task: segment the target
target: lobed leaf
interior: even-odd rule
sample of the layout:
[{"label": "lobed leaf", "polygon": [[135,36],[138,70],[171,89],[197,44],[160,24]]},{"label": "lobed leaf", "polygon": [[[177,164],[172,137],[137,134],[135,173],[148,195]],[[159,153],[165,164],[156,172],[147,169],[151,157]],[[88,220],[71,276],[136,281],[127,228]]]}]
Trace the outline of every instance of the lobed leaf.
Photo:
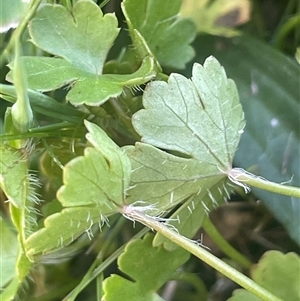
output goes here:
[{"label": "lobed leaf", "polygon": [[[29,88],[41,91],[48,91],[60,88],[66,85],[70,85],[70,91],[67,95],[67,100],[76,106],[84,104],[95,106],[101,105],[111,97],[118,97],[122,92],[124,87],[134,87],[143,84],[153,78],[156,74],[153,58],[147,57],[137,71],[131,74],[102,74],[105,60],[110,49],[119,31],[117,27],[117,18],[112,14],[103,15],[101,10],[92,0],[81,0],[76,2],[71,12],[61,5],[55,5],[45,4],[31,21],[30,30],[32,41],[35,45],[57,57],[22,57],[28,79]],[[11,71],[7,76],[7,80],[13,81]]]},{"label": "lobed leaf", "polygon": [[194,24],[190,20],[178,18],[181,0],[167,0],[163,1],[155,0],[148,0],[144,1],[136,0],[125,0],[122,4],[122,9],[126,19],[132,40],[137,52],[141,60],[146,56],[145,47],[141,44],[141,40],[139,34],[143,37],[151,51],[159,62],[163,65],[179,68],[184,68],[185,64],[194,56],[194,52],[190,44],[196,36],[196,29]]},{"label": "lobed leaf", "polygon": [[79,69],[89,73],[101,75],[106,56],[119,32],[117,25],[117,18],[112,14],[103,15],[102,11],[95,2],[88,0],[80,0],[75,3],[71,12],[61,5],[53,5],[47,4],[43,5],[32,20],[29,28],[31,37],[35,45],[47,52],[59,57],[63,58]]},{"label": "lobed leaf", "polygon": [[[256,174],[271,181],[279,183],[287,183],[292,186],[299,186],[300,180],[299,158],[300,146],[300,113],[299,106],[300,92],[298,88],[299,66],[294,60],[270,46],[250,36],[242,35],[232,39],[206,35],[198,36],[195,46],[199,49],[196,60],[202,62],[207,55],[212,54],[218,59],[225,68],[227,73],[237,84],[247,123],[235,156],[235,165],[245,169],[254,168]],[[300,245],[299,218],[300,212],[299,199],[268,192],[260,189],[251,189],[272,213],[286,228],[293,239]]]},{"label": "lobed leaf", "polygon": [[157,301],[162,299],[156,295],[156,292],[184,262],[186,262],[189,257],[189,253],[182,249],[178,249],[173,252],[170,252],[161,247],[153,247],[152,244],[153,235],[149,234],[142,239],[132,241],[127,244],[125,251],[118,259],[118,264],[121,271],[127,274],[133,281],[124,278],[118,275],[112,275],[104,280],[104,290],[105,294],[103,298],[107,301],[137,301],[141,300],[150,301]]},{"label": "lobed leaf", "polygon": [[45,227],[30,235],[25,242],[26,254],[29,259],[33,261],[34,259],[34,255],[41,254],[46,254],[53,250],[61,248],[70,244],[84,232],[86,231],[89,235],[92,235],[90,230],[93,224],[98,223],[100,230],[106,220],[106,216],[115,213],[115,206],[108,207],[104,204],[101,204],[96,207],[78,207],[64,208],[61,212],[53,214],[46,218],[44,222]]},{"label": "lobed leaf", "polygon": [[[32,89],[45,92],[57,89],[66,85],[70,85],[71,90],[67,95],[67,100],[77,106],[83,104],[94,106],[102,104],[110,98],[119,96],[122,92],[124,87],[134,87],[150,80],[155,76],[154,65],[153,59],[149,57],[145,58],[140,67],[137,71],[131,74],[110,74],[98,75],[82,70],[65,60],[57,58],[39,57],[21,57],[28,75],[28,86]],[[7,76],[7,80],[12,81],[11,72]]]},{"label": "lobed leaf", "polygon": [[1,292],[7,284],[12,278],[16,276],[16,272],[15,267],[19,250],[17,235],[11,231],[10,226],[0,215],[0,234],[1,232],[0,241],[0,263],[1,269],[0,286]]},{"label": "lobed leaf", "polygon": [[[7,264],[12,265],[11,261],[15,262],[15,275],[20,282],[26,277],[31,267],[31,264],[23,251],[25,241],[32,229],[35,225],[36,215],[33,204],[39,201],[35,193],[34,185],[39,185],[35,178],[29,174],[28,163],[25,156],[18,150],[11,148],[4,144],[0,145],[0,186],[3,191],[10,202],[9,206],[11,219],[18,232],[18,238],[16,241],[19,245],[17,249],[13,250],[15,247],[13,243],[11,251],[12,258],[7,260]],[[1,230],[1,235],[13,235],[4,227],[8,227],[2,221],[1,226],[3,234]],[[7,247],[1,250],[3,257],[7,256]],[[11,239],[6,241],[14,241],[13,236]],[[4,240],[0,242],[3,244]]]},{"label": "lobed leaf", "polygon": [[[192,239],[202,225],[204,219],[209,213],[209,211],[214,209],[214,208],[227,201],[230,192],[230,188],[226,183],[227,178],[223,178],[213,186],[207,191],[203,189],[198,195],[192,195],[190,199],[185,201],[168,219],[165,223],[172,226],[182,235],[188,238]],[[163,244],[167,250],[172,251],[178,247],[178,246],[160,234],[158,232],[154,238],[153,245],[156,246]]]},{"label": "lobed leaf", "polygon": [[226,170],[231,167],[232,161],[239,139],[244,127],[243,112],[240,104],[236,87],[233,81],[227,79],[224,70],[216,59],[210,57],[205,61],[204,65],[194,64],[192,81],[178,74],[171,74],[168,83],[156,81],[149,84],[144,93],[143,102],[145,109],[134,114],[132,122],[134,127],[142,137],[142,141],[164,149],[178,151],[199,161]]},{"label": "lobed leaf", "polygon": [[[0,20],[0,33],[2,33],[6,32],[11,28],[15,28],[18,26],[19,22],[26,10],[28,6],[28,2],[25,2],[21,0],[12,0],[10,1],[1,1]],[[2,45],[1,48],[3,47]]]},{"label": "lobed leaf", "polygon": [[284,300],[288,296],[289,301],[294,301],[299,300],[300,296],[299,278],[300,270],[300,258],[298,254],[290,252],[291,253],[284,254],[278,251],[271,250],[265,253],[259,261],[257,265],[254,265],[251,269],[250,273],[253,280],[260,285]]},{"label": "lobed leaf", "polygon": [[48,252],[69,244],[86,230],[88,233],[93,224],[98,222],[100,226],[106,221],[106,216],[116,213],[118,210],[117,205],[123,203],[124,195],[124,190],[128,186],[130,178],[130,161],[120,148],[95,124],[85,121],[85,125],[89,132],[86,137],[91,145],[85,148],[83,156],[78,156],[66,164],[63,171],[63,179],[64,185],[57,191],[57,198],[65,208],[61,212],[53,214],[46,218],[44,223],[45,227],[31,235],[26,241],[25,245],[28,257],[32,260],[34,255]]},{"label": "lobed leaf", "polygon": [[0,148],[0,186],[3,191],[10,202],[12,202],[16,207],[21,208],[25,205],[24,202],[24,195],[26,198],[26,188],[28,184],[28,169],[27,162],[20,152],[20,151],[9,147],[1,143]]},{"label": "lobed leaf", "polygon": [[[275,295],[283,300],[297,301],[300,297],[299,279],[300,267],[300,257],[295,253],[290,253],[284,254],[278,251],[271,250],[266,252],[256,265],[253,266],[250,271],[252,279],[258,284],[268,290]],[[245,290],[240,289],[235,291],[233,296],[228,300],[232,301],[243,300],[255,301],[260,300],[251,293]]]},{"label": "lobed leaf", "polygon": [[192,195],[200,195],[202,191],[206,192],[217,182],[226,177],[223,173],[212,165],[201,162],[192,158],[188,159],[175,156],[167,153],[147,144],[138,143],[134,146],[128,146],[124,148],[131,161],[132,169],[130,186],[127,190],[127,202],[132,203],[141,199],[146,203],[156,205],[156,214],[171,208],[180,202],[188,198]]},{"label": "lobed leaf", "polygon": [[94,147],[87,147],[84,152],[84,156],[77,157],[71,161],[65,166],[63,178],[64,184],[59,190],[57,194],[59,200],[65,207],[76,206],[96,206],[103,204],[110,208],[115,203],[122,204],[124,190],[128,186],[130,178],[130,162],[126,155],[124,155],[120,148],[108,137],[104,131],[94,124],[84,121],[89,133],[85,136]]}]

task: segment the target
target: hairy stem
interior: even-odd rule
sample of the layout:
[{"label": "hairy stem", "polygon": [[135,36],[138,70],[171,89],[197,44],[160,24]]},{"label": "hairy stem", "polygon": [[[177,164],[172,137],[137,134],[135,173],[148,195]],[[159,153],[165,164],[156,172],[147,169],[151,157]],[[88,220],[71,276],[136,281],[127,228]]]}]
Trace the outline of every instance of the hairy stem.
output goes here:
[{"label": "hairy stem", "polygon": [[[89,283],[97,277],[114,261],[123,253],[127,244],[124,244],[106,259],[97,267],[95,269],[95,267],[99,262],[99,258],[96,258],[95,262],[91,267],[87,273],[87,274],[82,280],[79,285],[64,298],[63,301],[70,301],[75,300],[75,299],[79,292],[85,288]],[[149,230],[148,228],[144,228],[134,236],[133,235],[132,239],[136,239],[140,238],[148,232]]]},{"label": "hairy stem", "polygon": [[199,258],[218,271],[244,288],[251,292],[258,297],[265,301],[283,301],[271,293],[262,287],[257,284],[252,280],[232,267],[213,255],[190,239],[188,239],[176,232],[167,227],[164,223],[159,222],[158,220],[143,213],[135,210],[132,206],[124,206],[123,210],[123,214],[129,218],[133,220],[139,221],[141,223],[163,235],[192,254]]},{"label": "hairy stem", "polygon": [[254,175],[239,168],[235,168],[231,169],[228,175],[229,179],[235,183],[241,185],[241,184],[245,184],[248,186],[250,186],[262,189],[268,191],[276,193],[293,197],[300,198],[300,188],[291,186],[287,186],[269,181],[261,177]]},{"label": "hairy stem", "polygon": [[223,252],[228,256],[234,260],[244,268],[248,269],[250,267],[251,263],[244,255],[239,252],[228,243],[213,224],[208,217],[204,219],[202,226],[206,232],[209,236],[220,249]]}]

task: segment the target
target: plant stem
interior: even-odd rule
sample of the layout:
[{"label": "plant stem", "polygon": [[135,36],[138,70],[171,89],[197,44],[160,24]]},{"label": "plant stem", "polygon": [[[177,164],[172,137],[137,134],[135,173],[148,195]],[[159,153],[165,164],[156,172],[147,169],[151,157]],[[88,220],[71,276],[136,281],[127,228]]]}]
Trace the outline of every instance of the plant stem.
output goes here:
[{"label": "plant stem", "polygon": [[283,301],[275,296],[265,289],[257,284],[252,280],[232,267],[213,255],[203,248],[198,245],[193,241],[182,236],[178,233],[169,228],[163,223],[159,222],[157,219],[134,210],[134,207],[130,206],[124,206],[122,210],[124,215],[131,219],[138,221],[143,224],[150,228],[155,230],[186,250],[197,257],[205,262],[209,265],[214,268],[221,273],[241,286],[254,294],[258,297],[265,301]]},{"label": "plant stem", "polygon": [[238,168],[235,168],[231,169],[228,175],[229,179],[235,183],[240,185],[244,184],[258,188],[268,191],[276,193],[293,197],[300,198],[300,188],[291,186],[286,186],[277,183],[271,182],[261,177],[257,176],[245,171],[245,170]]},{"label": "plant stem", "polygon": [[16,40],[19,40],[22,34],[26,28],[30,19],[32,18],[41,2],[41,0],[33,0],[28,4],[28,8],[24,16],[20,21],[18,26],[14,31],[8,44],[5,49],[2,53],[0,57],[0,66],[1,68],[9,55],[11,50],[13,47]]},{"label": "plant stem", "polygon": [[[89,270],[77,287],[66,296],[63,300],[64,301],[73,301],[81,290],[82,290],[93,280],[99,275],[115,260],[120,256],[125,249],[127,243],[126,243],[119,248],[104,261],[96,268],[95,267],[96,264],[99,263],[99,258],[96,258],[95,262],[94,262]],[[131,240],[140,238],[148,232],[149,230],[148,228],[144,228],[131,238],[133,239]]]},{"label": "plant stem", "polygon": [[298,27],[300,23],[300,17],[299,15],[295,15],[295,16],[289,18],[281,27],[277,34],[275,42],[275,46],[279,49],[282,49],[282,47],[284,44],[285,40],[289,34],[293,29]]},{"label": "plant stem", "polygon": [[202,226],[209,236],[220,249],[222,251],[228,256],[234,260],[244,268],[248,269],[250,267],[251,263],[244,255],[239,252],[228,243],[213,224],[209,218],[210,217],[205,217]]}]

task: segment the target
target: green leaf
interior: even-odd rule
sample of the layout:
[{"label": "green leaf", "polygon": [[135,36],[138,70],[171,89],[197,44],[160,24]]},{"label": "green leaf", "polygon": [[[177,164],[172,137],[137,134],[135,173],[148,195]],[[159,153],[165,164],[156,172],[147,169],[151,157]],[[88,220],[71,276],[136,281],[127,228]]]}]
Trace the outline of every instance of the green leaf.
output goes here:
[{"label": "green leaf", "polygon": [[0,20],[0,31],[1,33],[6,32],[11,28],[13,28],[17,27],[20,20],[26,9],[28,5],[28,1],[16,0],[13,0],[9,1],[1,1]]},{"label": "green leaf", "polygon": [[179,0],[168,0],[164,1],[156,0],[149,0],[145,1],[135,0],[125,0],[122,4],[122,9],[126,19],[133,42],[140,59],[143,59],[145,55],[145,47],[141,47],[141,38],[137,35],[141,34],[151,51],[161,65],[170,66],[178,68],[184,68],[185,64],[194,56],[194,52],[190,44],[195,37],[196,31],[195,25],[189,20],[185,19],[179,19],[178,17],[181,1]]},{"label": "green leaf", "polygon": [[83,232],[89,230],[93,224],[98,222],[100,226],[107,221],[105,217],[118,212],[117,204],[122,204],[124,199],[124,191],[129,184],[131,167],[129,159],[123,152],[106,134],[103,130],[96,125],[86,121],[85,124],[89,132],[86,136],[91,146],[85,147],[84,156],[78,156],[66,164],[63,171],[63,179],[64,185],[58,190],[57,197],[65,208],[61,212],[51,215],[45,219],[45,227],[31,235],[26,242],[27,255],[32,259],[33,254],[45,253],[69,244]]},{"label": "green leaf", "polygon": [[[27,90],[29,98],[31,107],[33,108],[34,112],[42,114],[48,116],[54,116],[65,121],[73,122],[74,123],[78,123],[82,121],[85,115],[85,113],[76,109],[69,104],[61,103],[55,100],[47,95],[41,93],[30,89]],[[12,103],[16,102],[17,96],[15,86],[11,85],[0,84],[0,93],[2,98]]]},{"label": "green leaf", "polygon": [[[226,184],[226,178],[222,178],[219,182],[216,183],[213,187],[209,188],[209,191],[203,190],[197,195],[193,195],[189,200],[184,202],[168,219],[165,223],[172,226],[182,235],[188,238],[193,238],[199,229],[201,227],[205,217],[210,213],[208,212],[226,201],[229,195],[229,188]],[[178,247],[178,246],[166,238],[162,234],[157,233],[154,239],[153,243],[154,247],[164,243],[164,246],[167,250],[172,251]]]},{"label": "green leaf", "polygon": [[21,208],[24,206],[24,195],[26,196],[27,193],[26,190],[28,180],[28,176],[27,174],[28,170],[27,161],[23,158],[20,151],[9,147],[1,143],[0,148],[0,186],[9,201],[16,207]]},{"label": "green leaf", "polygon": [[17,259],[19,248],[18,241],[16,233],[13,233],[10,228],[11,228],[5,220],[0,216],[0,260],[1,271],[0,284],[0,289],[2,290],[12,278],[16,276],[16,271],[15,267]]},{"label": "green leaf", "polygon": [[[244,126],[243,111],[238,101],[238,97],[235,85],[231,80],[227,80],[224,70],[215,59],[209,58],[203,67],[195,63],[193,70],[193,77],[191,81],[178,74],[171,74],[168,83],[162,82],[152,82],[146,88],[143,98],[144,109],[133,115],[133,124],[138,133],[142,136],[142,140],[154,146],[138,143],[134,147],[130,146],[124,148],[130,158],[132,166],[131,185],[127,190],[127,202],[143,201],[147,204],[152,204],[152,215],[171,208],[177,204],[192,196],[196,200],[211,190],[217,183],[226,178],[226,171],[231,168],[232,160],[241,133]],[[152,146],[179,152],[191,158],[184,158],[167,153]],[[196,226],[188,227],[186,233],[195,231]],[[218,205],[217,200],[213,198],[214,205]],[[221,193],[226,187],[221,184]]]},{"label": "green leaf", "polygon": [[[207,55],[212,54],[221,62],[229,76],[234,79],[237,84],[247,123],[244,134],[241,139],[235,158],[235,165],[247,169],[251,168],[252,172],[269,180],[279,183],[285,182],[292,186],[299,186],[300,180],[299,158],[300,146],[300,112],[299,108],[300,90],[298,89],[299,65],[289,57],[260,41],[249,36],[243,35],[230,39],[222,37],[204,35],[198,37],[195,44],[198,50],[197,61],[202,62]],[[291,237],[300,245],[299,223],[300,207],[299,199],[280,195],[257,189],[252,190],[274,215],[287,229]],[[187,70],[185,74],[191,74]]]},{"label": "green leaf", "polygon": [[[68,84],[72,85],[70,91],[67,95],[67,100],[77,106],[83,104],[94,106],[100,105],[110,98],[119,96],[122,92],[124,87],[134,87],[144,83],[153,78],[155,74],[154,69],[154,61],[149,57],[145,58],[140,68],[135,72],[131,74],[111,74],[97,75],[93,73],[89,73],[75,66],[69,62],[59,58],[37,57],[22,57],[28,76],[28,84],[31,89],[42,91],[48,91],[57,89]],[[10,80],[10,73],[6,79]]]},{"label": "green leaf", "polygon": [[45,227],[39,230],[28,237],[25,243],[26,253],[28,258],[33,261],[35,256],[33,255],[46,254],[53,250],[61,248],[70,244],[85,231],[88,235],[92,236],[91,228],[93,224],[98,223],[100,229],[107,220],[106,216],[116,212],[115,207],[111,206],[111,208],[107,207],[106,204],[101,204],[96,207],[73,207],[64,209],[60,212],[51,215],[45,219],[44,224]]},{"label": "green leaf", "polygon": [[267,251],[260,260],[258,264],[252,267],[251,272],[251,276],[254,281],[284,300],[288,297],[289,301],[296,301],[300,299],[300,288],[299,284],[300,266],[300,257],[295,253],[290,253],[284,254],[278,251]]},{"label": "green leaf", "polygon": [[162,300],[155,293],[170,277],[189,257],[189,253],[182,249],[178,249],[174,252],[170,252],[161,247],[153,248],[152,243],[153,235],[147,234],[144,239],[134,240],[127,244],[125,251],[118,259],[118,263],[120,270],[133,280],[133,282],[118,275],[112,275],[104,280],[104,289],[105,293],[104,297],[106,301],[138,301],[142,300],[147,301],[153,301]]},{"label": "green leaf", "polygon": [[[45,4],[37,13],[30,26],[30,33],[34,44],[57,57],[22,57],[27,74],[29,88],[41,91],[50,91],[69,84],[71,89],[66,99],[76,106],[83,104],[98,106],[111,97],[116,97],[122,93],[124,87],[134,87],[151,80],[155,75],[153,58],[145,58],[140,68],[132,74],[102,75],[104,64],[109,50],[118,34],[117,19],[112,13],[104,15],[100,9],[93,1],[81,0],[74,5],[72,12],[69,12],[64,6]],[[10,72],[6,78],[12,82],[12,76]]]},{"label": "green leaf", "polygon": [[77,157],[68,163],[65,167],[63,180],[65,185],[60,188],[57,195],[59,200],[65,207],[74,206],[97,206],[105,203],[107,207],[114,207],[114,202],[122,204],[124,196],[123,197],[124,190],[129,184],[131,167],[129,159],[115,143],[109,138],[103,130],[94,124],[84,121],[89,132],[86,136],[87,140],[91,143],[93,147],[87,147],[84,152],[84,156]]},{"label": "green leaf", "polygon": [[[18,241],[19,245],[18,250],[18,255],[16,259],[14,269],[19,281],[22,281],[27,275],[31,267],[31,265],[23,251],[25,240],[34,226],[36,212],[32,209],[35,203],[39,201],[35,193],[34,185],[39,184],[33,176],[29,175],[28,164],[25,158],[20,151],[10,148],[3,144],[0,147],[1,160],[0,161],[0,185],[3,191],[10,202],[10,210],[11,218],[18,232]],[[12,239],[6,241],[12,241]]]},{"label": "green leaf", "polygon": [[40,185],[34,175],[29,174],[28,163],[25,156],[18,150],[11,148],[4,144],[0,145],[0,186],[10,203],[11,217],[20,235],[20,244],[24,242],[25,238],[32,229],[33,225],[32,220],[35,220],[35,213],[30,211],[39,200],[35,192],[35,186]]},{"label": "green leaf", "polygon": [[158,214],[165,210],[169,209],[186,199],[192,195],[199,195],[202,191],[206,192],[217,182],[226,177],[224,174],[213,165],[193,159],[188,159],[182,158],[169,154],[150,145],[140,143],[136,143],[135,147],[131,146],[125,147],[126,153],[131,160],[132,170],[130,187],[127,190],[127,203],[132,203],[141,200],[146,204],[154,204],[152,215]]},{"label": "green leaf", "polygon": [[[252,277],[255,282],[283,300],[296,301],[300,299],[299,275],[300,275],[300,257],[295,253],[290,253],[284,254],[278,251],[274,251],[272,250],[265,253],[258,263],[252,267],[251,272]],[[251,293],[244,290],[239,290],[228,300],[232,301],[244,299],[243,300],[255,301],[260,299],[252,295]],[[245,299],[241,298],[245,296]]]},{"label": "green leaf", "polygon": [[107,54],[119,32],[117,25],[117,18],[112,14],[103,15],[102,10],[92,1],[86,0],[82,0],[75,3],[71,12],[61,5],[55,5],[45,4],[37,13],[31,22],[30,29],[30,34],[35,45],[47,52],[59,57],[63,58],[81,70],[91,73],[100,75],[102,71]]},{"label": "green leaf", "polygon": [[236,87],[233,81],[227,78],[224,70],[216,59],[210,57],[205,61],[204,65],[194,64],[192,81],[178,74],[171,74],[168,83],[157,81],[150,83],[144,92],[143,103],[145,109],[134,114],[132,122],[136,130],[142,137],[142,141],[164,149],[177,151],[212,166],[226,170],[231,168],[232,160],[244,126],[243,112],[240,104]]}]

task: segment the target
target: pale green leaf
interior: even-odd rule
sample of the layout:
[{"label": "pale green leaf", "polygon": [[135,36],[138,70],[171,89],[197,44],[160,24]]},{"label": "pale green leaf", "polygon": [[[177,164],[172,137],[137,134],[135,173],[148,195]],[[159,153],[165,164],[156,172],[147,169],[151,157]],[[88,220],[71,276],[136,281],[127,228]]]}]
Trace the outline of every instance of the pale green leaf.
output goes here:
[{"label": "pale green leaf", "polygon": [[[67,61],[59,58],[39,57],[22,57],[23,62],[28,76],[28,86],[32,89],[43,91],[49,91],[57,89],[66,85],[70,85],[70,91],[67,95],[67,100],[74,105],[79,105],[84,104],[96,106],[101,104],[111,97],[118,97],[122,92],[124,87],[134,87],[150,80],[155,76],[154,65],[154,60],[149,57],[145,58],[140,67],[137,71],[131,74],[107,74],[99,75],[87,72]],[[12,81],[10,72],[7,77],[7,80]]]},{"label": "pale green leaf", "polygon": [[10,283],[6,286],[4,290],[0,292],[0,297],[1,301],[11,301],[15,297],[20,284],[20,283],[17,277],[14,277]]},{"label": "pale green leaf", "polygon": [[208,165],[212,165],[225,171],[231,168],[232,161],[239,139],[244,127],[243,112],[240,104],[237,90],[234,82],[227,78],[223,68],[215,58],[209,57],[202,66],[194,63],[192,81],[178,74],[171,74],[168,83],[157,81],[150,83],[144,92],[143,103],[145,109],[137,112],[133,117],[133,124],[138,133],[142,136],[142,140],[157,147],[180,152]]},{"label": "pale green leaf", "polygon": [[16,271],[15,267],[17,259],[19,248],[17,236],[11,229],[7,222],[0,216],[0,265],[1,269],[0,286],[1,291],[11,279],[16,276]]},{"label": "pale green leaf", "polygon": [[[208,215],[210,210],[212,210],[219,205],[223,203],[228,199],[229,195],[229,188],[231,187],[226,186],[226,178],[223,178],[207,191],[203,189],[198,195],[193,195],[189,200],[184,202],[168,219],[165,223],[171,225],[182,235],[188,238],[192,239],[202,225],[204,218]],[[163,244],[167,250],[172,251],[179,246],[166,239],[162,234],[157,233],[153,242],[153,245],[156,246]]]},{"label": "pale green leaf", "polygon": [[[299,186],[300,180],[300,118],[299,101],[300,97],[299,80],[299,64],[289,56],[285,55],[270,45],[247,35],[241,35],[232,39],[221,37],[202,35],[197,38],[195,46],[199,51],[196,60],[202,62],[206,56],[212,54],[221,62],[227,73],[237,84],[241,101],[247,122],[244,133],[235,156],[235,165],[247,169],[251,168],[258,175],[273,182],[282,183],[287,183],[292,186]],[[289,231],[289,235],[300,245],[300,229],[299,225],[300,207],[299,199],[272,193],[259,189],[251,189],[274,216]],[[218,45],[226,45],[226,47],[218,47]]]},{"label": "pale green leaf", "polygon": [[131,168],[130,161],[120,148],[109,138],[103,130],[96,125],[86,121],[85,124],[89,132],[86,136],[87,139],[92,146],[85,147],[84,156],[79,156],[68,162],[65,166],[63,172],[63,179],[64,185],[58,190],[57,197],[65,208],[61,212],[53,214],[46,218],[45,223],[45,227],[31,235],[26,241],[25,246],[27,251],[27,255],[31,258],[36,254],[48,252],[69,244],[86,230],[88,233],[93,224],[98,222],[100,227],[105,222],[107,216],[118,212],[117,204],[122,204],[124,199],[124,190],[128,186],[130,179],[130,172]]},{"label": "pale green leaf", "polygon": [[170,252],[161,247],[153,247],[152,244],[153,234],[149,234],[145,236],[145,238],[132,241],[127,244],[125,251],[118,259],[118,264],[121,271],[129,276],[133,281],[124,278],[118,275],[112,275],[104,280],[104,289],[105,293],[104,298],[107,301],[138,301],[142,300],[147,301],[152,301],[163,300],[154,293],[167,281],[170,277],[189,257],[189,253],[182,249],[178,249],[174,252]]},{"label": "pale green leaf", "polygon": [[[259,261],[258,264],[253,265],[250,271],[251,277],[257,284],[266,289],[276,296],[283,300],[296,301],[300,300],[300,288],[299,284],[300,268],[300,259],[298,254],[294,253],[290,253],[284,254],[278,251],[271,250],[266,252]],[[233,296],[227,301],[237,301],[239,300],[256,301],[262,300],[250,292],[242,289],[234,290]]]},{"label": "pale green leaf", "polygon": [[53,214],[46,218],[44,222],[45,227],[34,233],[28,237],[25,243],[26,253],[28,257],[32,260],[34,255],[45,254],[56,249],[66,246],[72,242],[85,231],[91,236],[91,228],[94,223],[99,223],[100,230],[104,222],[106,222],[106,216],[116,212],[114,205],[110,208],[104,204],[100,204],[96,207],[81,207],[67,208],[58,213]]},{"label": "pale green leaf", "polygon": [[[28,79],[28,84],[31,89],[38,90],[44,92],[49,91],[60,88],[65,85],[70,84],[81,78],[84,78],[90,75],[89,73],[79,68],[74,66],[72,63],[60,58],[46,57],[33,57],[29,56],[27,57],[22,57],[23,62],[27,73]],[[12,81],[11,76],[11,72],[7,76],[8,81]],[[11,65],[8,66],[12,69]]]},{"label": "pale green leaf", "polygon": [[100,76],[96,77],[94,76],[85,78],[81,80],[79,79],[74,86],[74,88],[68,93],[67,98],[72,104],[76,105],[84,104],[96,106],[100,105],[111,97],[116,97],[120,95],[125,87],[130,88],[134,88],[139,85],[141,85],[149,81],[155,77],[156,73],[154,69],[155,67],[154,61],[151,57],[146,57],[143,61],[139,69],[135,72],[131,74],[104,74]]},{"label": "pale green leaf", "polygon": [[[84,104],[95,106],[100,105],[110,98],[119,96],[122,92],[124,87],[133,87],[145,83],[154,77],[156,73],[154,69],[154,59],[147,56],[137,71],[131,74],[102,74],[105,61],[109,50],[118,34],[117,19],[112,13],[104,15],[100,9],[93,1],[85,0],[79,0],[73,7],[71,12],[61,5],[54,5],[46,4],[39,10],[31,21],[30,30],[32,41],[35,45],[54,55],[56,57],[26,57],[22,58],[27,75],[29,88],[41,91],[50,91],[69,84],[70,90],[66,98],[75,106]],[[11,71],[7,76],[7,80],[13,81]]]},{"label": "pale green leaf", "polygon": [[117,18],[112,14],[103,15],[102,11],[93,1],[85,0],[80,0],[73,7],[72,12],[68,11],[63,5],[55,5],[45,4],[37,13],[31,22],[30,27],[30,34],[35,45],[48,52],[56,56],[61,57],[68,61],[78,68],[87,72],[100,75],[102,71],[107,54],[119,32]]},{"label": "pale green leaf", "polygon": [[115,203],[122,204],[124,190],[128,186],[130,178],[130,162],[128,158],[110,138],[106,134],[101,128],[89,122],[85,122],[87,128],[89,132],[86,136],[88,140],[94,147],[87,147],[84,152],[84,156],[77,157],[70,161],[65,167],[63,177],[64,185],[59,190],[57,195],[59,200],[65,207],[76,206],[93,206],[97,207],[100,204],[106,204],[107,207],[113,208]]},{"label": "pale green leaf", "polygon": [[190,159],[181,158],[167,153],[147,144],[140,143],[136,143],[135,147],[131,146],[125,147],[126,153],[131,160],[132,169],[131,178],[131,185],[127,190],[127,202],[130,203],[141,200],[147,204],[152,204],[156,205],[156,211],[153,211],[153,214],[158,214],[162,211],[170,208],[194,194],[199,195],[202,191],[207,192],[214,184],[226,176],[213,165],[202,162],[192,158]]},{"label": "pale green leaf", "polygon": [[22,208],[24,205],[24,194],[26,198],[26,188],[28,180],[28,174],[27,176],[28,169],[26,160],[22,156],[20,151],[9,147],[1,143],[0,148],[0,186],[9,201],[13,203],[15,207]]},{"label": "pale green leaf", "polygon": [[[35,193],[33,183],[36,183],[35,179],[28,174],[28,163],[23,156],[20,151],[10,148],[5,145],[1,145],[0,148],[1,163],[0,170],[0,185],[3,191],[10,202],[10,210],[11,218],[18,232],[18,238],[17,242],[19,243],[17,259],[13,253],[10,255],[15,262],[14,270],[19,281],[22,281],[27,275],[31,266],[26,256],[23,252],[24,242],[29,233],[34,225],[32,222],[35,218],[35,212],[31,212],[31,207],[34,206],[34,202],[38,202],[38,199]],[[12,238],[6,241],[12,241],[15,239]],[[9,258],[5,260],[9,262]],[[14,243],[11,247],[14,248]],[[7,232],[3,234],[8,234]]]},{"label": "pale green leaf", "polygon": [[[195,64],[193,70],[193,79],[189,80],[179,74],[171,74],[168,83],[162,82],[153,82],[149,84],[145,91],[143,98],[144,109],[137,112],[133,117],[133,125],[144,141],[149,144],[138,143],[134,146],[124,148],[130,158],[132,166],[131,185],[127,190],[127,202],[132,203],[139,200],[139,206],[151,204],[151,209],[147,214],[155,215],[164,210],[168,210],[180,202],[188,202],[172,216],[171,224],[187,237],[192,237],[200,226],[206,210],[219,205],[230,194],[225,186],[226,172],[231,169],[233,156],[244,126],[243,112],[238,100],[237,90],[233,82],[227,79],[224,70],[214,58],[208,58],[204,65]],[[178,152],[189,158],[181,157],[159,150],[156,147]],[[166,241],[158,237],[154,244],[159,244]],[[169,250],[175,247],[167,242],[166,246]]]},{"label": "pale green leaf", "polygon": [[17,27],[20,20],[22,16],[26,10],[28,6],[28,1],[16,0],[4,1],[6,0],[1,0],[0,21],[0,33],[7,32],[10,28],[14,28]]},{"label": "pale green leaf", "polygon": [[194,24],[190,20],[178,18],[181,0],[167,0],[163,1],[157,0],[148,0],[144,1],[136,0],[124,0],[122,7],[136,51],[142,60],[146,54],[144,46],[141,49],[141,41],[136,32],[140,33],[145,40],[148,46],[160,64],[180,68],[184,68],[185,64],[194,56],[194,52],[190,44],[195,37],[196,32]]},{"label": "pale green leaf", "polygon": [[275,295],[284,300],[288,299],[290,301],[296,301],[300,299],[300,288],[299,284],[300,266],[300,258],[298,254],[294,253],[290,253],[284,254],[278,251],[271,250],[265,253],[257,264],[252,267],[250,273],[253,280],[260,285],[271,292]]}]

